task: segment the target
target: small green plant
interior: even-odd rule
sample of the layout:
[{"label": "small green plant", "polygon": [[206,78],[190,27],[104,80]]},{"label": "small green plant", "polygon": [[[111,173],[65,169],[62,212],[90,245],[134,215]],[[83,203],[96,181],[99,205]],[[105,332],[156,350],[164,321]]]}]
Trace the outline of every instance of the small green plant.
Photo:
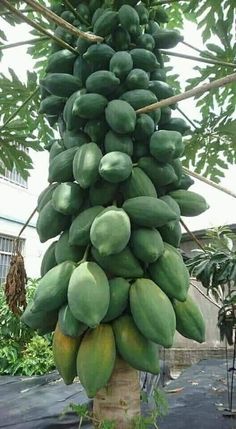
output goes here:
[{"label": "small green plant", "polygon": [[[9,309],[6,303],[4,291],[4,287],[0,287],[0,375],[24,375],[28,376],[45,374],[54,368],[51,346],[51,336],[40,337],[31,329],[21,322],[19,317],[13,314]],[[38,283],[37,279],[29,281],[27,285],[27,301],[31,300],[33,296]]]},{"label": "small green plant", "polygon": [[[148,398],[146,392],[142,392],[141,396],[141,400],[147,403],[153,402],[152,408],[149,413],[145,416],[139,416],[133,420],[133,429],[147,429],[151,427],[158,429],[157,422],[158,418],[165,416],[168,412],[168,402],[165,394],[162,389],[156,388],[153,392],[151,398]],[[80,429],[83,422],[88,421],[94,423],[98,429],[115,429],[115,422],[107,420],[99,421],[92,415],[91,411],[85,403],[85,405],[75,404],[71,403],[66,407],[61,415],[61,419],[67,412],[71,411],[75,413],[79,418],[79,422],[78,429]]]}]

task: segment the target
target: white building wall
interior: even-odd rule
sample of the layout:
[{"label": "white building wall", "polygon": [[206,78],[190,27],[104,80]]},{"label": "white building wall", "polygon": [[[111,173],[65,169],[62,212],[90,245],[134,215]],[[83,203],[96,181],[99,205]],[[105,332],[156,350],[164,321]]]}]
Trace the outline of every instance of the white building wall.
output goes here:
[{"label": "white building wall", "polygon": [[[48,156],[48,152],[37,152],[31,151],[30,154],[33,160],[34,167],[28,180],[28,188],[26,189],[16,184],[10,182],[0,177],[0,199],[2,203],[0,207],[0,235],[17,236],[26,221],[36,206],[38,196],[43,189],[47,186]],[[37,278],[40,274],[40,265],[43,253],[49,245],[49,242],[42,244],[39,240],[36,230],[37,213],[31,220],[28,227],[24,231],[21,236],[25,241],[24,252],[25,264],[28,277]]]}]

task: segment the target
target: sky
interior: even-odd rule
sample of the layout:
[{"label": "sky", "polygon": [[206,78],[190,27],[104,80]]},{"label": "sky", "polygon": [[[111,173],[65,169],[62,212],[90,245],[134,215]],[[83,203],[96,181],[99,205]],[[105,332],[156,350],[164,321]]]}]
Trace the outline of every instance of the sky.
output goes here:
[{"label": "sky", "polygon": [[[210,207],[207,211],[199,216],[190,218],[184,218],[185,222],[192,231],[217,226],[236,223],[236,199],[195,179],[195,183],[189,190],[197,192],[203,196],[207,201]],[[2,62],[0,64],[0,68],[1,72],[7,73],[7,68],[11,66],[21,79],[25,79],[26,75],[26,70],[33,70],[33,62],[30,56],[26,52],[28,46],[23,46],[5,50]],[[8,38],[8,43],[18,42],[32,38],[30,34],[28,25],[23,24],[12,27],[0,20],[1,29],[5,31]],[[184,81],[193,76],[195,72],[193,68],[196,64],[196,62],[178,58],[172,56],[171,64]],[[203,47],[200,34],[192,23],[187,22],[185,26],[183,34],[188,42],[200,49]],[[235,192],[236,174],[236,166],[229,166],[229,168],[225,173],[225,177],[221,181],[221,185]],[[193,99],[188,99],[179,103],[180,108],[187,113],[190,118],[197,119],[198,115]],[[196,53],[184,45],[184,54],[196,55]],[[180,45],[175,48],[175,52],[183,52],[183,45]],[[45,168],[45,179],[44,183],[46,183],[47,172]],[[36,157],[44,157],[39,152]],[[191,41],[188,39],[191,34]]]}]

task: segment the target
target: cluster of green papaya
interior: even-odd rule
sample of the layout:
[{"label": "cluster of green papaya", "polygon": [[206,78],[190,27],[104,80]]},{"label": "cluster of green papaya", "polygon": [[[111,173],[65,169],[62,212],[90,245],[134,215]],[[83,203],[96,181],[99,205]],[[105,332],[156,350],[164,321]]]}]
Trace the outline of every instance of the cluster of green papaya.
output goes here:
[{"label": "cluster of green papaya", "polygon": [[53,44],[53,51],[49,57],[45,77],[41,80],[42,98],[40,112],[46,114],[51,125],[58,123],[61,139],[49,143],[49,186],[39,195],[37,229],[41,242],[59,236],[48,248],[42,260],[40,281],[33,302],[29,304],[22,318],[28,325],[42,333],[54,331],[53,349],[56,366],[66,383],[72,383],[77,373],[90,398],[107,383],[113,370],[117,353],[135,369],[155,373],[159,373],[158,346],[171,347],[176,329],[184,336],[200,342],[204,341],[204,323],[200,311],[188,295],[189,275],[178,248],[181,240],[180,216],[196,216],[208,208],[203,197],[188,190],[193,181],[182,171],[181,159],[184,151],[183,135],[190,129],[183,119],[172,117],[173,106],[155,110],[150,113],[136,114],[137,110],[172,95],[173,91],[166,81],[166,75],[160,48],[173,48],[183,37],[176,31],[167,29],[162,25],[168,20],[165,11],[159,7],[149,9],[147,1],[129,0],[116,0],[108,2],[101,0],[80,1],[73,0],[74,12],[58,5],[54,11],[80,29],[101,36],[104,42],[95,43],[80,37],[76,39],[58,26],[54,33],[76,48],[78,55]]}]

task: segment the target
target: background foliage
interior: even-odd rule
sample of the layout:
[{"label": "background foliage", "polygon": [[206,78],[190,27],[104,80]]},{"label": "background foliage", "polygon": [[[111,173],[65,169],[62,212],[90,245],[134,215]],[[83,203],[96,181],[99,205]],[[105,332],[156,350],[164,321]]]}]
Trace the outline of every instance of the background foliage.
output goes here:
[{"label": "background foliage", "polygon": [[[4,288],[0,285],[0,375],[24,375],[28,376],[45,374],[54,369],[51,345],[51,336],[49,335],[42,337],[29,328],[19,320],[19,317],[14,315],[9,309],[5,301]],[[27,285],[27,302],[31,299],[37,286],[37,281],[30,280]]]},{"label": "background foliage", "polygon": [[[234,107],[236,103],[236,96],[235,85],[231,84],[223,88],[217,89],[195,98],[195,102],[200,114],[200,118],[197,122],[193,117],[190,118],[195,125],[186,140],[186,147],[184,163],[187,166],[217,182],[223,177],[228,164],[234,164],[236,160],[236,120],[234,114]],[[236,13],[236,5],[230,0],[217,1],[213,0],[178,0],[174,2],[163,5],[170,17],[167,27],[176,28],[183,31],[185,20],[196,23],[204,45],[204,50],[200,52],[200,56],[228,62],[235,63],[236,54],[235,33],[234,25]],[[44,118],[37,114],[39,103],[39,92],[37,92],[26,106],[18,112],[17,117],[0,131],[0,139],[1,159],[4,165],[10,169],[14,166],[26,177],[32,165],[29,155],[20,149],[18,144],[40,151],[52,134],[52,130]],[[50,45],[47,40],[42,40],[29,47],[28,51],[35,61],[35,73],[29,73],[26,86],[20,82],[15,73],[11,70],[11,80],[1,73],[0,78],[0,93],[1,97],[0,116],[0,124],[4,123],[12,114],[37,88],[39,78],[43,75],[46,58],[48,54]],[[197,63],[193,70],[193,74],[183,86],[182,77],[175,74],[167,62],[168,70],[170,74],[169,81],[178,93],[181,87],[185,90],[232,73],[234,69],[227,66]],[[32,11],[22,2],[17,2],[16,7],[27,12],[28,16],[34,19],[46,28],[50,29],[52,25],[40,15]],[[19,20],[0,8],[0,16],[11,25],[19,25]],[[0,29],[0,43],[7,43],[5,33]],[[56,0],[45,1],[39,0],[43,5],[50,6],[56,3]],[[159,4],[158,0],[146,0],[151,8]],[[31,33],[33,37],[41,35],[34,29]],[[186,41],[191,43],[191,37]],[[197,51],[199,56],[199,48],[195,47]]]}]

